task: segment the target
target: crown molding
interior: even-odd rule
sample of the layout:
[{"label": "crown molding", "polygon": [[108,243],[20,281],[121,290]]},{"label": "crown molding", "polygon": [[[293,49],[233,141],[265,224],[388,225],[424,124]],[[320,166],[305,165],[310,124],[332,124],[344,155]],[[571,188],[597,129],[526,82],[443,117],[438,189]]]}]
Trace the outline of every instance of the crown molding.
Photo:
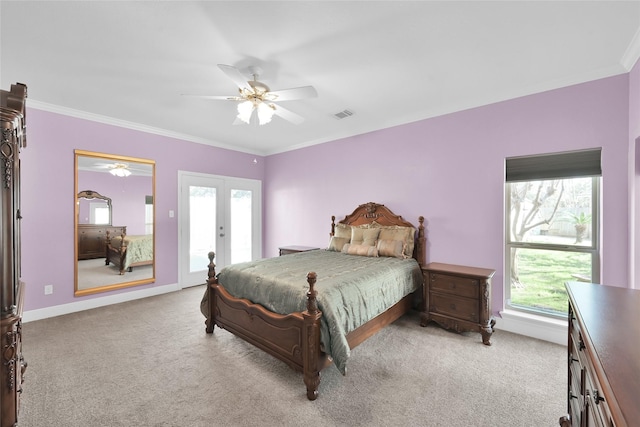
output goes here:
[{"label": "crown molding", "polygon": [[27,107],[40,110],[100,123],[118,127],[171,138],[215,147],[223,149],[255,155],[263,156],[264,153],[233,147],[219,142],[197,137],[191,135],[174,132],[168,130],[145,125],[111,117],[96,114],[57,105],[47,103],[27,98]]},{"label": "crown molding", "polygon": [[634,66],[640,57],[640,28],[638,28],[621,59],[621,63],[627,71],[631,71]]}]

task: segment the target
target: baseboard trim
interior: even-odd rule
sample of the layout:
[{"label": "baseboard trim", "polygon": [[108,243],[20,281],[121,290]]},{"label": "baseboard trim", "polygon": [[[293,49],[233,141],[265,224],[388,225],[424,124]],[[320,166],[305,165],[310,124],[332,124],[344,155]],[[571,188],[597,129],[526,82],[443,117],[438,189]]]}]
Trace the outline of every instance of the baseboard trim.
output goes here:
[{"label": "baseboard trim", "polygon": [[177,284],[170,284],[122,293],[98,298],[94,298],[66,304],[33,310],[25,311],[22,319],[23,323],[40,320],[72,313],[100,307],[139,299],[177,291],[181,289]]},{"label": "baseboard trim", "polygon": [[567,345],[568,335],[567,321],[510,310],[505,310],[500,312],[501,318],[497,318],[495,328],[522,335],[563,345]]}]

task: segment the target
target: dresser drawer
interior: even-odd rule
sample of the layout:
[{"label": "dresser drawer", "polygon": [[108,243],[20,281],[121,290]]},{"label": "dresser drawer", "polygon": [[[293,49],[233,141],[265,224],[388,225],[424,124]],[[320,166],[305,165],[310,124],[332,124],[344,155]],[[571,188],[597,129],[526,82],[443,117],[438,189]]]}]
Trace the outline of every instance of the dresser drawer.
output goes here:
[{"label": "dresser drawer", "polygon": [[463,320],[467,320],[475,323],[479,322],[479,304],[477,300],[468,299],[436,293],[431,293],[430,298],[430,311],[436,313],[444,314]]},{"label": "dresser drawer", "polygon": [[475,279],[437,273],[430,273],[430,286],[431,290],[470,298],[478,299],[479,280]]},{"label": "dresser drawer", "polygon": [[589,426],[610,427],[614,425],[610,417],[608,409],[608,405],[603,395],[601,386],[597,379],[593,365],[589,362],[585,367],[586,374],[585,377],[585,385],[586,405],[590,408],[590,412],[589,416],[590,420]]}]

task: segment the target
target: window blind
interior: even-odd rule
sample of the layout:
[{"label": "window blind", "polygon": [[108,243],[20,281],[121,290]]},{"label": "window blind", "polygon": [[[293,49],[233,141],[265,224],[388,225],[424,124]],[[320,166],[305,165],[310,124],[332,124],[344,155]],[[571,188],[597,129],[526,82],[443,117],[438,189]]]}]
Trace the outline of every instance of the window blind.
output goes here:
[{"label": "window blind", "polygon": [[602,172],[601,167],[601,148],[569,152],[555,153],[531,156],[506,158],[506,182],[529,180],[556,179],[574,177],[601,176]]}]

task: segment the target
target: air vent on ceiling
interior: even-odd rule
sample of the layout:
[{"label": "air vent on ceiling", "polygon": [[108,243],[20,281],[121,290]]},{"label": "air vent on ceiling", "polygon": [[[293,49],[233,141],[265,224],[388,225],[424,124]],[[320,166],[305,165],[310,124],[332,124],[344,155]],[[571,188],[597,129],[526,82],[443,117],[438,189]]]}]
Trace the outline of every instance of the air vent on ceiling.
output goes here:
[{"label": "air vent on ceiling", "polygon": [[334,114],[334,117],[339,120],[342,119],[352,116],[354,113],[351,111],[347,109],[344,110]]}]

